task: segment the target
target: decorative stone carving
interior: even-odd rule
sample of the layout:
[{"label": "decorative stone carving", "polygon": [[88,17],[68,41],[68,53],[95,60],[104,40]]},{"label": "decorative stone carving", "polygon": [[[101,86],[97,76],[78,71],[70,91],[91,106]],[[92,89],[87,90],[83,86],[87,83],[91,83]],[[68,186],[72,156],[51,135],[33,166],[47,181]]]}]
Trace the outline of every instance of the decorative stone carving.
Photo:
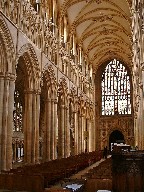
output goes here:
[{"label": "decorative stone carving", "polygon": [[8,65],[9,65],[11,66],[7,68],[12,69],[11,71],[8,71],[14,74],[16,73],[15,70],[15,63],[16,55],[14,45],[12,39],[12,38],[5,22],[3,19],[2,15],[0,13],[0,21],[1,25],[0,32],[2,39],[4,43],[5,50],[6,52]]}]

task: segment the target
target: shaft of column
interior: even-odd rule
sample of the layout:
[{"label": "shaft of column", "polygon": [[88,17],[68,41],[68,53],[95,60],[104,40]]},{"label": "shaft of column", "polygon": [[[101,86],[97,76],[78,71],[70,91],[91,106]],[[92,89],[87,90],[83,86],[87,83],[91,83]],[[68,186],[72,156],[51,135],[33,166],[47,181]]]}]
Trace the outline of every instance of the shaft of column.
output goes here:
[{"label": "shaft of column", "polygon": [[40,94],[41,93],[37,92],[36,97],[36,153],[35,162],[38,163],[39,161],[39,144],[40,146],[39,137],[39,125],[40,111]]},{"label": "shaft of column", "polygon": [[35,92],[33,92],[32,97],[32,127],[31,142],[32,144],[31,145],[32,149],[31,147],[32,152],[31,156],[32,155],[31,159],[32,157],[32,163],[35,163],[36,149],[35,147],[37,146],[35,145],[37,141],[36,140],[36,125],[37,127],[36,122],[37,124],[36,117],[37,119],[36,114],[36,109],[37,111],[36,104],[36,96]]},{"label": "shaft of column", "polygon": [[32,112],[32,119],[33,123],[31,124],[33,124],[32,133],[32,139],[31,137],[32,143],[32,163],[38,163],[39,161],[39,117],[40,111],[39,113],[40,107],[40,97],[38,93],[36,92],[34,92],[33,95],[33,99],[32,103],[33,101],[32,107],[33,105]]},{"label": "shaft of column", "polygon": [[54,135],[54,101],[52,98],[51,103],[51,132],[50,130],[51,138],[50,142],[51,140],[50,145],[50,157],[52,161],[54,158],[54,146],[55,148],[54,143],[54,138],[55,140]]},{"label": "shaft of column", "polygon": [[76,156],[78,153],[78,139],[79,141],[78,134],[78,116],[77,112],[74,112],[74,127],[75,131],[74,142],[74,148],[75,152],[74,152]]},{"label": "shaft of column", "polygon": [[88,119],[88,152],[94,151],[92,149],[92,141],[93,143],[92,138],[93,133],[94,134],[92,129],[91,126],[91,119]]},{"label": "shaft of column", "polygon": [[6,162],[7,148],[6,150],[7,146],[7,134],[8,118],[8,104],[9,88],[9,81],[8,77],[5,77],[4,84],[4,91],[3,106],[3,113],[2,128],[2,141],[1,139],[2,145],[2,157],[1,162],[2,166],[2,170],[6,170]]},{"label": "shaft of column", "polygon": [[59,158],[63,158],[64,156],[64,150],[65,146],[64,139],[64,105],[61,105],[60,108],[59,120],[58,135],[58,156]]},{"label": "shaft of column", "polygon": [[71,156],[70,155],[70,128],[69,115],[69,111],[67,107],[65,109],[65,157]]},{"label": "shaft of column", "polygon": [[25,163],[31,163],[32,161],[32,140],[31,142],[32,134],[32,91],[29,91],[25,93],[25,112],[24,119],[25,117],[24,122],[24,139],[25,149],[24,153],[25,159]]},{"label": "shaft of column", "polygon": [[44,102],[45,104],[44,109],[45,107],[44,112],[44,119],[43,132],[44,132],[43,135],[44,135],[43,142],[43,147],[42,156],[43,162],[45,162],[47,158],[47,118],[48,104],[48,100],[45,100]]},{"label": "shaft of column", "polygon": [[81,119],[82,121],[81,116],[79,113],[78,118],[79,123],[78,128],[78,153],[81,153],[82,151],[82,123]]},{"label": "shaft of column", "polygon": [[[0,158],[2,161],[2,131],[3,125],[2,126],[3,123],[3,119],[2,121],[3,115],[3,106],[4,102],[3,104],[4,90],[4,77],[2,74],[0,77]],[[2,168],[2,163],[0,163],[0,171],[1,171],[3,167]]]},{"label": "shaft of column", "polygon": [[81,121],[82,119],[82,128],[81,126],[82,130],[82,134],[81,132],[82,136],[82,152],[85,152],[85,140],[84,136],[85,128],[85,117],[83,115]]},{"label": "shaft of column", "polygon": [[24,138],[24,163],[27,163],[27,112],[26,114],[28,103],[28,96],[26,92],[25,93],[25,107],[23,111],[23,124]]},{"label": "shaft of column", "polygon": [[93,140],[92,145],[92,151],[95,151],[97,147],[96,146],[96,133],[97,133],[94,128],[95,128],[95,123],[94,119],[91,119],[91,128],[93,131],[92,142]]},{"label": "shaft of column", "polygon": [[54,126],[53,124],[54,130],[54,159],[58,158],[57,157],[57,135],[58,137],[57,132],[58,127],[57,122],[57,100],[55,100],[54,103]]},{"label": "shaft of column", "polygon": [[16,147],[17,145],[15,140],[14,147],[14,161],[15,163],[17,159],[16,156]]},{"label": "shaft of column", "polygon": [[49,99],[47,103],[47,113],[46,111],[47,116],[46,119],[47,117],[46,130],[46,134],[47,132],[46,137],[46,161],[49,161],[50,159],[50,146],[51,142],[50,144],[51,138],[50,137],[51,123],[51,99]]},{"label": "shaft of column", "polygon": [[9,91],[8,106],[8,120],[7,135],[7,166],[6,164],[7,170],[10,170],[12,167],[12,140],[13,126],[14,128],[13,121],[13,117],[14,101],[14,91],[15,89],[14,76],[13,79],[12,78],[9,82]]}]

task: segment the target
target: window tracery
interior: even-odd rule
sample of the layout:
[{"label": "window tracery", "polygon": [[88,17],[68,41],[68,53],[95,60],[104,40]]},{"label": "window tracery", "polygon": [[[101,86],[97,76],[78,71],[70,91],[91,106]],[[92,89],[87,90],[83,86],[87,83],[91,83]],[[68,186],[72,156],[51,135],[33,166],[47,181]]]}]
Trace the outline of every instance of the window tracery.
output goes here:
[{"label": "window tracery", "polygon": [[22,132],[22,104],[20,96],[18,91],[15,91],[14,94],[14,105],[13,118],[14,126],[13,131],[19,132],[18,131]]},{"label": "window tracery", "polygon": [[102,91],[102,115],[115,115],[119,114],[122,115],[131,114],[131,92],[130,77],[126,68],[121,62],[115,59],[106,65],[105,69],[102,74],[102,79],[101,83]]}]

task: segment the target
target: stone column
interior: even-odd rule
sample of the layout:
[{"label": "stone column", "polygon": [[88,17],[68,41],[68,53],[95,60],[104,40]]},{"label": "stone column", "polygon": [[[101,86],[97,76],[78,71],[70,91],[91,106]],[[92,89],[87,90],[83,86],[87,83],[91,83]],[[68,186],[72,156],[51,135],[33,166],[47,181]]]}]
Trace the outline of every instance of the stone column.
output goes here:
[{"label": "stone column", "polygon": [[6,76],[4,82],[4,87],[3,102],[3,107],[2,122],[2,136],[1,141],[2,151],[1,149],[2,153],[1,160],[2,170],[6,170],[7,169],[6,165],[7,167],[7,133],[8,129],[7,131],[8,125],[8,113],[9,109],[8,107],[9,91],[9,78],[10,77]]},{"label": "stone column", "polygon": [[70,155],[70,130],[69,115],[69,111],[67,107],[65,107],[65,157],[71,156]]},{"label": "stone column", "polygon": [[[142,114],[144,117],[144,69],[142,72]],[[143,150],[144,148],[144,129],[142,132],[143,136],[142,140],[143,142]],[[142,121],[143,121],[142,123],[144,128],[144,119],[142,117]]]},{"label": "stone column", "polygon": [[74,143],[75,151],[75,155],[79,154],[78,153],[78,145],[79,139],[78,126],[78,114],[75,110],[74,115],[74,124],[75,132]]},{"label": "stone column", "polygon": [[40,91],[37,91],[36,96],[36,141],[35,146],[36,150],[35,155],[35,162],[38,163],[39,161],[39,154],[40,156],[39,151],[40,142],[39,139],[39,125],[40,111]]},{"label": "stone column", "polygon": [[83,115],[81,118],[82,123],[81,130],[81,142],[82,152],[85,152],[85,147],[84,149],[85,145],[85,140],[84,139],[86,138],[84,138],[85,124],[85,118]]},{"label": "stone column", "polygon": [[35,149],[36,135],[36,122],[37,124],[36,119],[36,96],[35,92],[33,92],[32,97],[32,133],[31,137],[32,135],[31,140],[31,148],[32,146],[31,151],[32,151],[31,158],[32,163],[35,163]]},{"label": "stone column", "polygon": [[79,122],[78,127],[78,153],[82,153],[82,118],[80,114],[78,116],[78,124]]},{"label": "stone column", "polygon": [[39,160],[39,120],[40,104],[40,97],[37,91],[35,92],[33,92],[32,107],[32,133],[31,137],[32,143],[32,163],[36,163],[37,162],[38,164]]},{"label": "stone column", "polygon": [[92,143],[95,141],[92,140],[92,136],[94,133],[92,129],[91,123],[91,119],[88,119],[88,151],[91,152],[93,151]]},{"label": "stone column", "polygon": [[46,153],[47,155],[46,150],[46,143],[48,142],[46,140],[47,136],[46,138],[47,131],[46,133],[47,128],[46,130],[47,123],[46,119],[47,121],[47,104],[48,106],[47,102],[49,101],[45,100],[44,103],[45,103],[44,110],[44,122],[42,128],[43,126],[43,138],[44,136],[43,141],[43,147],[42,154],[42,158],[45,163],[46,159]]},{"label": "stone column", "polygon": [[64,139],[64,105],[61,105],[60,108],[59,120],[58,135],[58,156],[59,158],[63,158],[64,156],[64,150],[65,146]]},{"label": "stone column", "polygon": [[4,169],[3,168],[3,166],[2,161],[3,163],[2,156],[2,146],[3,148],[2,143],[2,136],[3,122],[3,109],[4,101],[3,103],[4,91],[4,75],[2,74],[0,74],[0,161],[1,159],[0,166],[0,170]]},{"label": "stone column", "polygon": [[54,101],[52,98],[51,103],[51,125],[50,129],[51,127],[50,132],[50,139],[51,137],[50,144],[50,159],[53,160],[54,158],[54,146],[55,148],[54,143],[55,138],[53,137],[55,137],[54,128],[54,119],[55,121],[54,116]]},{"label": "stone column", "polygon": [[16,156],[17,144],[15,140],[14,147],[14,162],[16,162],[17,158]]},{"label": "stone column", "polygon": [[57,157],[57,131],[58,127],[57,122],[57,101],[55,98],[54,103],[54,116],[53,120],[54,122],[53,121],[54,133],[54,148],[53,155],[53,159],[56,159]]},{"label": "stone column", "polygon": [[13,118],[14,102],[14,96],[15,84],[14,79],[15,81],[15,76],[13,75],[10,76],[9,86],[9,90],[8,105],[8,114],[7,129],[7,142],[6,153],[6,157],[7,161],[6,162],[6,166],[7,170],[10,170],[12,167],[12,142],[13,126],[14,128],[13,122]]},{"label": "stone column", "polygon": [[46,102],[45,100],[45,125],[44,140],[44,148],[43,152],[44,154],[43,153],[44,157],[44,161],[49,161],[50,159],[50,136],[51,120],[51,101],[49,98]]},{"label": "stone column", "polygon": [[95,131],[95,123],[94,119],[91,119],[91,125],[92,135],[92,139],[91,137],[92,141],[92,151],[95,151],[97,148],[96,143],[96,139],[97,138],[100,137],[97,135],[97,137],[96,136],[96,133],[99,133]]},{"label": "stone column", "polygon": [[24,119],[24,143],[25,147],[24,145],[25,150],[24,153],[24,157],[25,163],[31,163],[32,161],[32,139],[31,141],[32,137],[32,98],[33,100],[32,94],[32,90],[29,90],[25,92],[25,102]]}]

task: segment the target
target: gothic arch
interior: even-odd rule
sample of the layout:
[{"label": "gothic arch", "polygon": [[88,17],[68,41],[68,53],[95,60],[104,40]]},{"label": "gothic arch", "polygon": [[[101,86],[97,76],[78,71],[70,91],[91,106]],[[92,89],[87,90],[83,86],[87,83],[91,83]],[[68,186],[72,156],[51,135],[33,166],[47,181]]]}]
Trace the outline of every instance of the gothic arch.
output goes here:
[{"label": "gothic arch", "polygon": [[[55,159],[56,155],[52,155],[52,153],[55,154],[56,150],[53,149],[56,148],[57,127],[57,123],[53,121],[57,118],[56,104],[57,106],[57,84],[54,70],[52,66],[52,65],[45,64],[47,65],[43,68],[41,80],[41,86],[40,105],[40,135],[42,140],[41,147],[41,151],[40,153],[42,157],[43,161],[47,161],[51,159]],[[55,133],[55,136],[50,135],[50,131],[52,131],[52,129]]]},{"label": "gothic arch", "polygon": [[57,97],[57,84],[55,75],[54,70],[52,66],[53,65],[48,65],[50,66],[46,66],[43,71],[42,75],[42,79],[43,83],[42,83],[43,85],[45,81],[46,85],[46,86],[49,91],[49,96],[53,98],[54,99],[58,98]]},{"label": "gothic arch", "polygon": [[27,85],[28,89],[39,90],[40,88],[40,70],[38,60],[34,49],[30,43],[23,45],[19,51],[18,56],[17,54],[16,65],[18,65],[19,58],[22,57],[23,57],[25,63],[26,71],[28,78]]},{"label": "gothic arch", "polygon": [[12,38],[9,30],[2,16],[0,14],[0,21],[1,25],[0,30],[0,37],[2,46],[5,54],[5,58],[7,58],[7,66],[2,66],[3,68],[2,72],[8,72],[14,74],[15,74],[15,59],[16,53],[15,55],[15,50]]},{"label": "gothic arch", "polygon": [[68,88],[66,80],[64,77],[62,77],[59,82],[58,93],[58,98],[59,98],[58,102],[59,102],[63,105],[67,105],[68,103]]},{"label": "gothic arch", "polygon": [[75,87],[72,86],[70,90],[70,95],[69,96],[71,97],[69,97],[71,104],[72,102],[73,111],[76,111],[76,105],[75,107],[76,103],[76,91]]},{"label": "gothic arch", "polygon": [[125,137],[122,131],[121,131],[117,129],[113,131],[109,136],[109,148],[111,152],[112,148],[113,143],[121,143],[125,142]]},{"label": "gothic arch", "polygon": [[110,61],[112,61],[115,57],[115,59],[120,61],[121,62],[125,64],[126,67],[127,65],[127,69],[128,67],[130,71],[132,71],[131,60],[132,59],[126,60],[124,60],[121,56],[117,54],[117,56],[115,53],[115,56],[112,52],[111,56],[103,57],[103,56],[100,58],[98,63],[95,69],[95,72],[97,72],[102,65],[109,62]]},{"label": "gothic arch", "polygon": [[110,136],[114,131],[118,131],[122,133],[125,139],[126,142],[127,136],[127,135],[125,131],[119,127],[112,127],[108,132],[108,138],[110,138]]}]

